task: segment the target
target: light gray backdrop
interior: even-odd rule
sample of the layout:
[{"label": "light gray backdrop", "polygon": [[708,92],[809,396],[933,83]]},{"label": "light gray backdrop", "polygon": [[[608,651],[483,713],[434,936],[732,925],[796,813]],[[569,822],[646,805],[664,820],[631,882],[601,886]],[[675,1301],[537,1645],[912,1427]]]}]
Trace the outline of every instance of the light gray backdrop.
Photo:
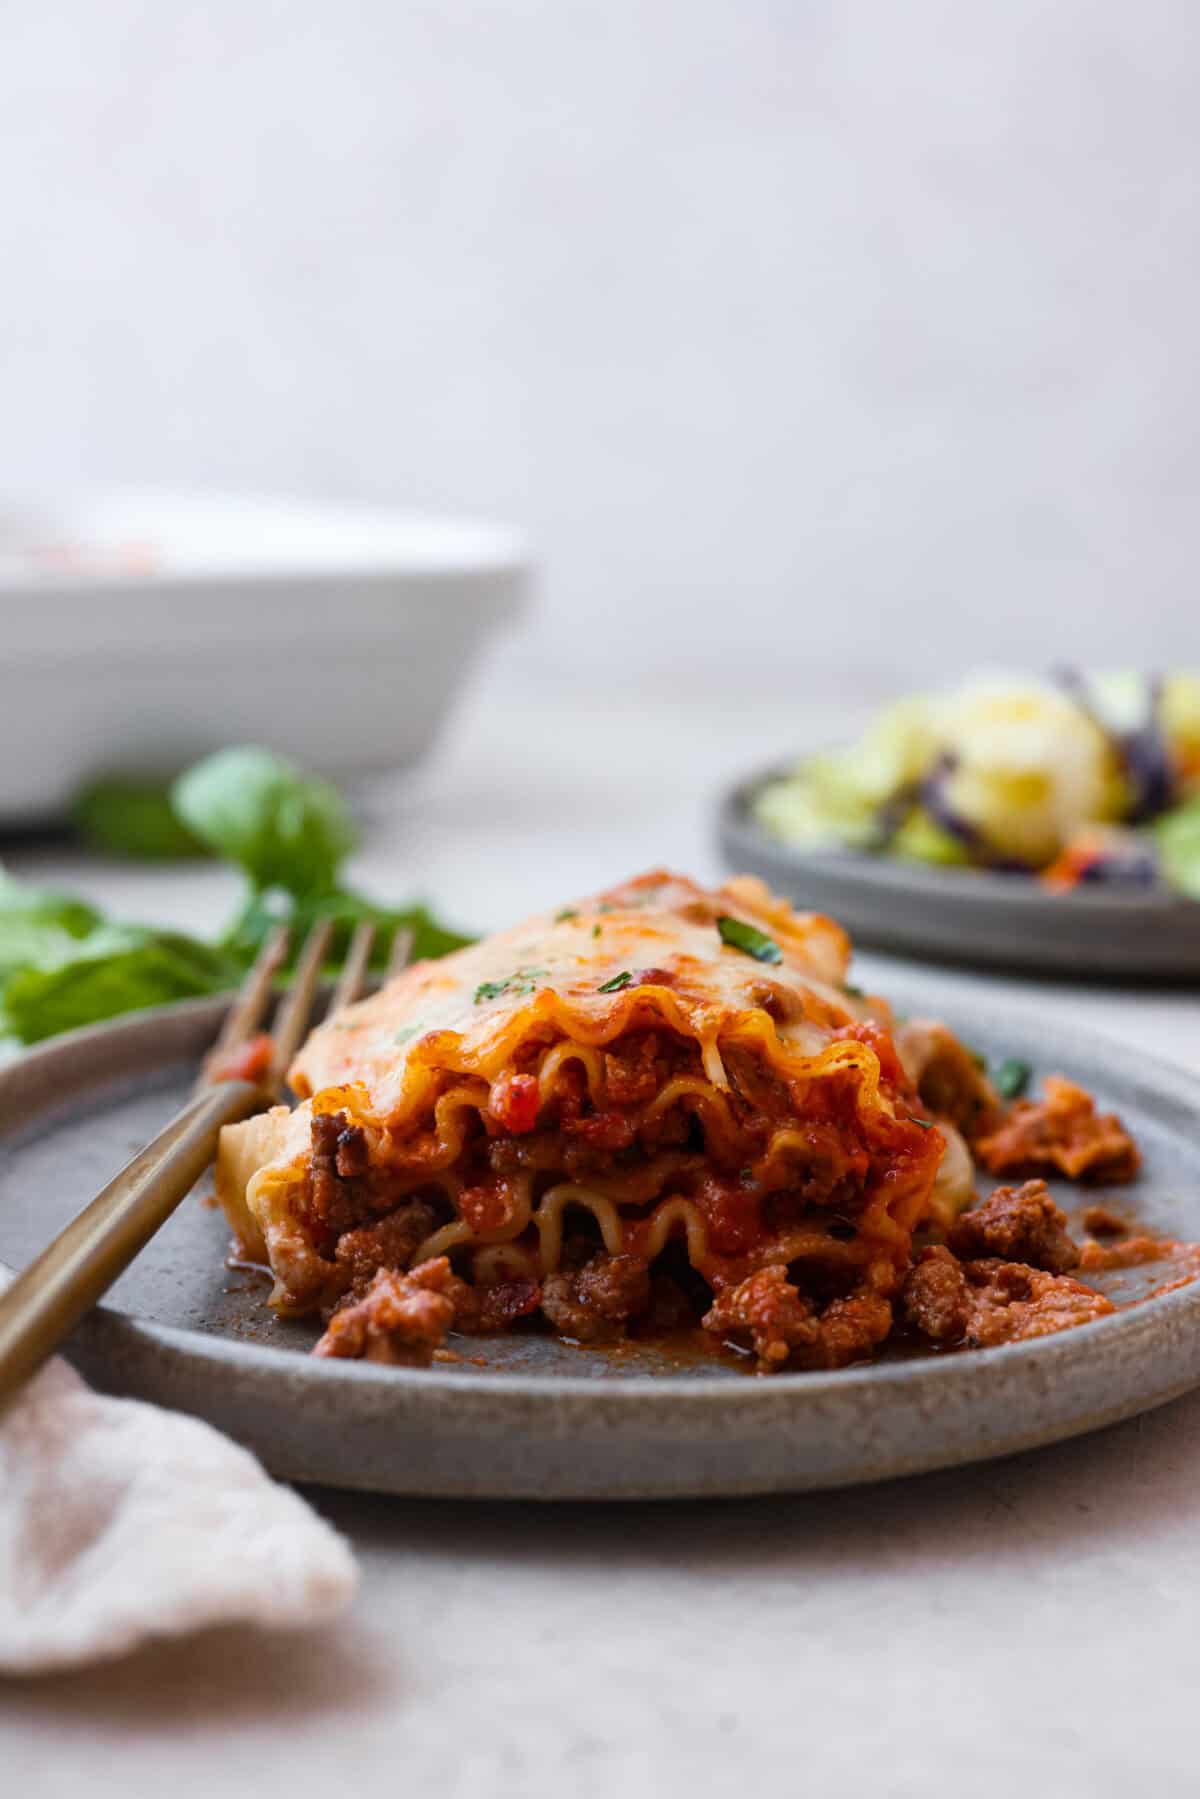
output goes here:
[{"label": "light gray backdrop", "polygon": [[696,681],[715,672],[770,686],[880,685],[981,659],[1200,660],[1197,335],[1200,328],[1200,7],[1192,0],[511,0],[485,6],[464,0],[207,0],[202,6],[149,0],[12,0],[0,16],[0,490],[40,491],[150,480],[377,498],[509,517],[526,524],[545,554],[545,608],[515,653],[538,669],[577,659],[613,682]]}]

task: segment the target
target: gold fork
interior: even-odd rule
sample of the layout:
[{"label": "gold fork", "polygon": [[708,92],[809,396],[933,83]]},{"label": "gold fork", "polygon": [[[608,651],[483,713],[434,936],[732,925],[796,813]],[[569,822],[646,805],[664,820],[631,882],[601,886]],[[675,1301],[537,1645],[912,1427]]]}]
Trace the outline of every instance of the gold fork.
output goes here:
[{"label": "gold fork", "polygon": [[[262,1078],[244,1078],[236,1070],[236,1051],[250,1045],[270,1003],[273,979],[287,951],[287,930],[278,929],[264,946],[234,1000],[190,1102],[35,1259],[0,1296],[0,1407],[39,1369],[171,1215],[212,1160],[221,1128],[263,1110],[283,1096],[287,1069],[306,1032],[333,926],[327,919],[310,929],[297,963],[295,977],[281,1003],[270,1040],[269,1068]],[[375,932],[369,920],[357,925],[332,998],[332,1011],[350,1003],[363,990]],[[397,972],[411,953],[411,933],[397,932],[387,973]]]}]

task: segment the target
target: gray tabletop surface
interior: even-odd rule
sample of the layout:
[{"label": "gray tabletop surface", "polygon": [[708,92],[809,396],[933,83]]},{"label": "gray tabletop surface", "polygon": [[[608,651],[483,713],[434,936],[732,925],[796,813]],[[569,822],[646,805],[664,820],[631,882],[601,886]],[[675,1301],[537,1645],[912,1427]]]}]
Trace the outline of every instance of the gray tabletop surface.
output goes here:
[{"label": "gray tabletop surface", "polygon": [[[932,1799],[1029,1791],[1066,1798],[1127,1793],[1150,1781],[1166,1793],[1194,1792],[1195,1625],[1200,1593],[1200,1393],[1132,1423],[1038,1454],[868,1490],[746,1502],[577,1508],[394,1501],[318,1492],[309,1497],[356,1547],[364,1578],[354,1610],[320,1638],[221,1631],[71,1676],[0,1686],[0,1763],[3,1791],[101,1796],[158,1791],[198,1799],[250,1780],[304,1797],[361,1789],[445,1796],[739,1795],[757,1790]],[[423,892],[478,929],[658,861],[715,874],[708,799],[738,769],[816,739],[831,721],[743,704],[641,710],[608,696],[562,708],[555,752],[512,727],[514,696],[482,682],[426,770],[376,798],[377,824],[354,873],[379,893]],[[1017,993],[1035,1007],[1194,1066],[1200,1065],[1200,1005],[1195,991],[1082,986],[931,970],[929,994]],[[222,872],[119,868],[42,850],[11,857],[12,870],[70,882],[123,913],[210,928],[234,896]],[[862,956],[859,977],[886,991],[888,961]]]}]

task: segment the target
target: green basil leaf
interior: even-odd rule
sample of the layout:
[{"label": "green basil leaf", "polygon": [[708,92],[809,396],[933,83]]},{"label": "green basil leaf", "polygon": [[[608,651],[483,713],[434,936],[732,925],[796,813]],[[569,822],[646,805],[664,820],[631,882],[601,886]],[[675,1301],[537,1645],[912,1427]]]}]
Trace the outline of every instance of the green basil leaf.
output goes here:
[{"label": "green basil leaf", "polygon": [[775,964],[782,962],[783,958],[779,945],[770,937],[754,926],[734,917],[722,915],[717,921],[717,928],[723,943],[749,955],[761,962]]},{"label": "green basil leaf", "polygon": [[[348,818],[337,792],[262,749],[241,749],[210,757],[180,778],[171,792],[185,823],[177,827],[240,865],[251,879],[251,896],[217,945],[133,925],[108,925],[87,902],[19,884],[0,871],[0,1043],[31,1042],[137,1008],[231,989],[278,923],[290,927],[292,959],[315,921],[331,918],[330,966],[341,963],[356,925],[366,919],[376,926],[371,966],[384,967],[398,931],[413,933],[412,957],[419,960],[441,957],[473,941],[442,923],[423,905],[384,908],[336,884],[336,871],[353,840]],[[107,783],[92,789],[85,824],[110,847],[146,854],[167,852],[160,793]],[[528,992],[545,970],[521,970]]]},{"label": "green basil leaf", "polygon": [[97,780],[78,794],[70,810],[73,824],[88,845],[106,854],[144,860],[173,860],[208,856],[212,851],[182,822],[172,806],[170,783],[115,776]]},{"label": "green basil leaf", "polygon": [[0,1027],[27,1043],[149,1006],[226,991],[236,987],[243,970],[228,953],[178,933],[157,932],[132,926],[102,926],[87,938],[72,945],[72,953],[53,964],[23,966],[6,979],[0,1000]]},{"label": "green basil leaf", "polygon": [[85,902],[49,891],[27,886],[12,879],[0,869],[0,983],[17,969],[30,964],[56,963],[75,953],[78,943],[100,924],[100,914]]},{"label": "green basil leaf", "polygon": [[218,855],[242,867],[256,889],[282,888],[298,898],[320,897],[335,890],[338,868],[354,846],[355,833],[342,798],[329,783],[305,775],[285,759],[263,748],[244,747],[225,750],[205,759],[181,776],[171,790],[172,804],[185,826]]},{"label": "green basil leaf", "polygon": [[314,899],[296,899],[281,889],[253,894],[224,935],[222,945],[248,966],[276,925],[284,924],[289,928],[290,956],[286,967],[291,967],[309,929],[321,919],[333,919],[334,928],[328,953],[331,966],[343,961],[355,926],[366,919],[376,927],[370,962],[371,968],[383,969],[387,964],[394,938],[400,929],[413,932],[411,961],[436,959],[468,945],[473,939],[444,925],[422,904],[394,910],[377,905],[356,894],[342,890]]},{"label": "green basil leaf", "polygon": [[629,971],[621,971],[599,986],[597,991],[602,994],[608,994],[620,991],[632,983],[633,977]]},{"label": "green basil leaf", "polygon": [[77,897],[25,884],[13,879],[0,867],[0,923],[12,917],[57,927],[76,937],[84,936],[100,923],[101,915],[95,907]]},{"label": "green basil leaf", "polygon": [[1008,1058],[1001,1061],[991,1072],[992,1084],[1001,1097],[1011,1100],[1022,1096],[1027,1089],[1033,1072],[1030,1063],[1017,1058]]},{"label": "green basil leaf", "polygon": [[475,992],[474,1003],[479,1004],[484,1000],[496,998],[507,993],[517,997],[524,997],[534,993],[539,980],[547,976],[548,970],[540,967],[534,968],[521,967],[508,976],[498,981],[487,981],[480,983]]}]

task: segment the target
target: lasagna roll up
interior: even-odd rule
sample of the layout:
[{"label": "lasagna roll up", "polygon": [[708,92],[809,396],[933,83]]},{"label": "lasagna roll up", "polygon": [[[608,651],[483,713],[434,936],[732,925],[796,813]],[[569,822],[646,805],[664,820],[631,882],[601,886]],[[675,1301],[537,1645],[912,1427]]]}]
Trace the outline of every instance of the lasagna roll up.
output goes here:
[{"label": "lasagna roll up", "polygon": [[841,928],[823,917],[796,914],[751,878],[708,892],[687,879],[657,871],[434,962],[416,965],[315,1030],[289,1072],[299,1103],[224,1130],[218,1162],[218,1194],[246,1256],[268,1263],[275,1280],[270,1303],[286,1315],[333,1314],[355,1304],[378,1274],[447,1259],[459,1311],[487,1330],[540,1310],[566,1336],[604,1336],[665,1308],[691,1323],[766,1270],[783,1270],[814,1315],[861,1299],[885,1335],[892,1301],[909,1262],[913,1228],[935,1210],[945,1138],[920,1101],[893,1046],[886,1008],[844,986],[850,946]]}]

